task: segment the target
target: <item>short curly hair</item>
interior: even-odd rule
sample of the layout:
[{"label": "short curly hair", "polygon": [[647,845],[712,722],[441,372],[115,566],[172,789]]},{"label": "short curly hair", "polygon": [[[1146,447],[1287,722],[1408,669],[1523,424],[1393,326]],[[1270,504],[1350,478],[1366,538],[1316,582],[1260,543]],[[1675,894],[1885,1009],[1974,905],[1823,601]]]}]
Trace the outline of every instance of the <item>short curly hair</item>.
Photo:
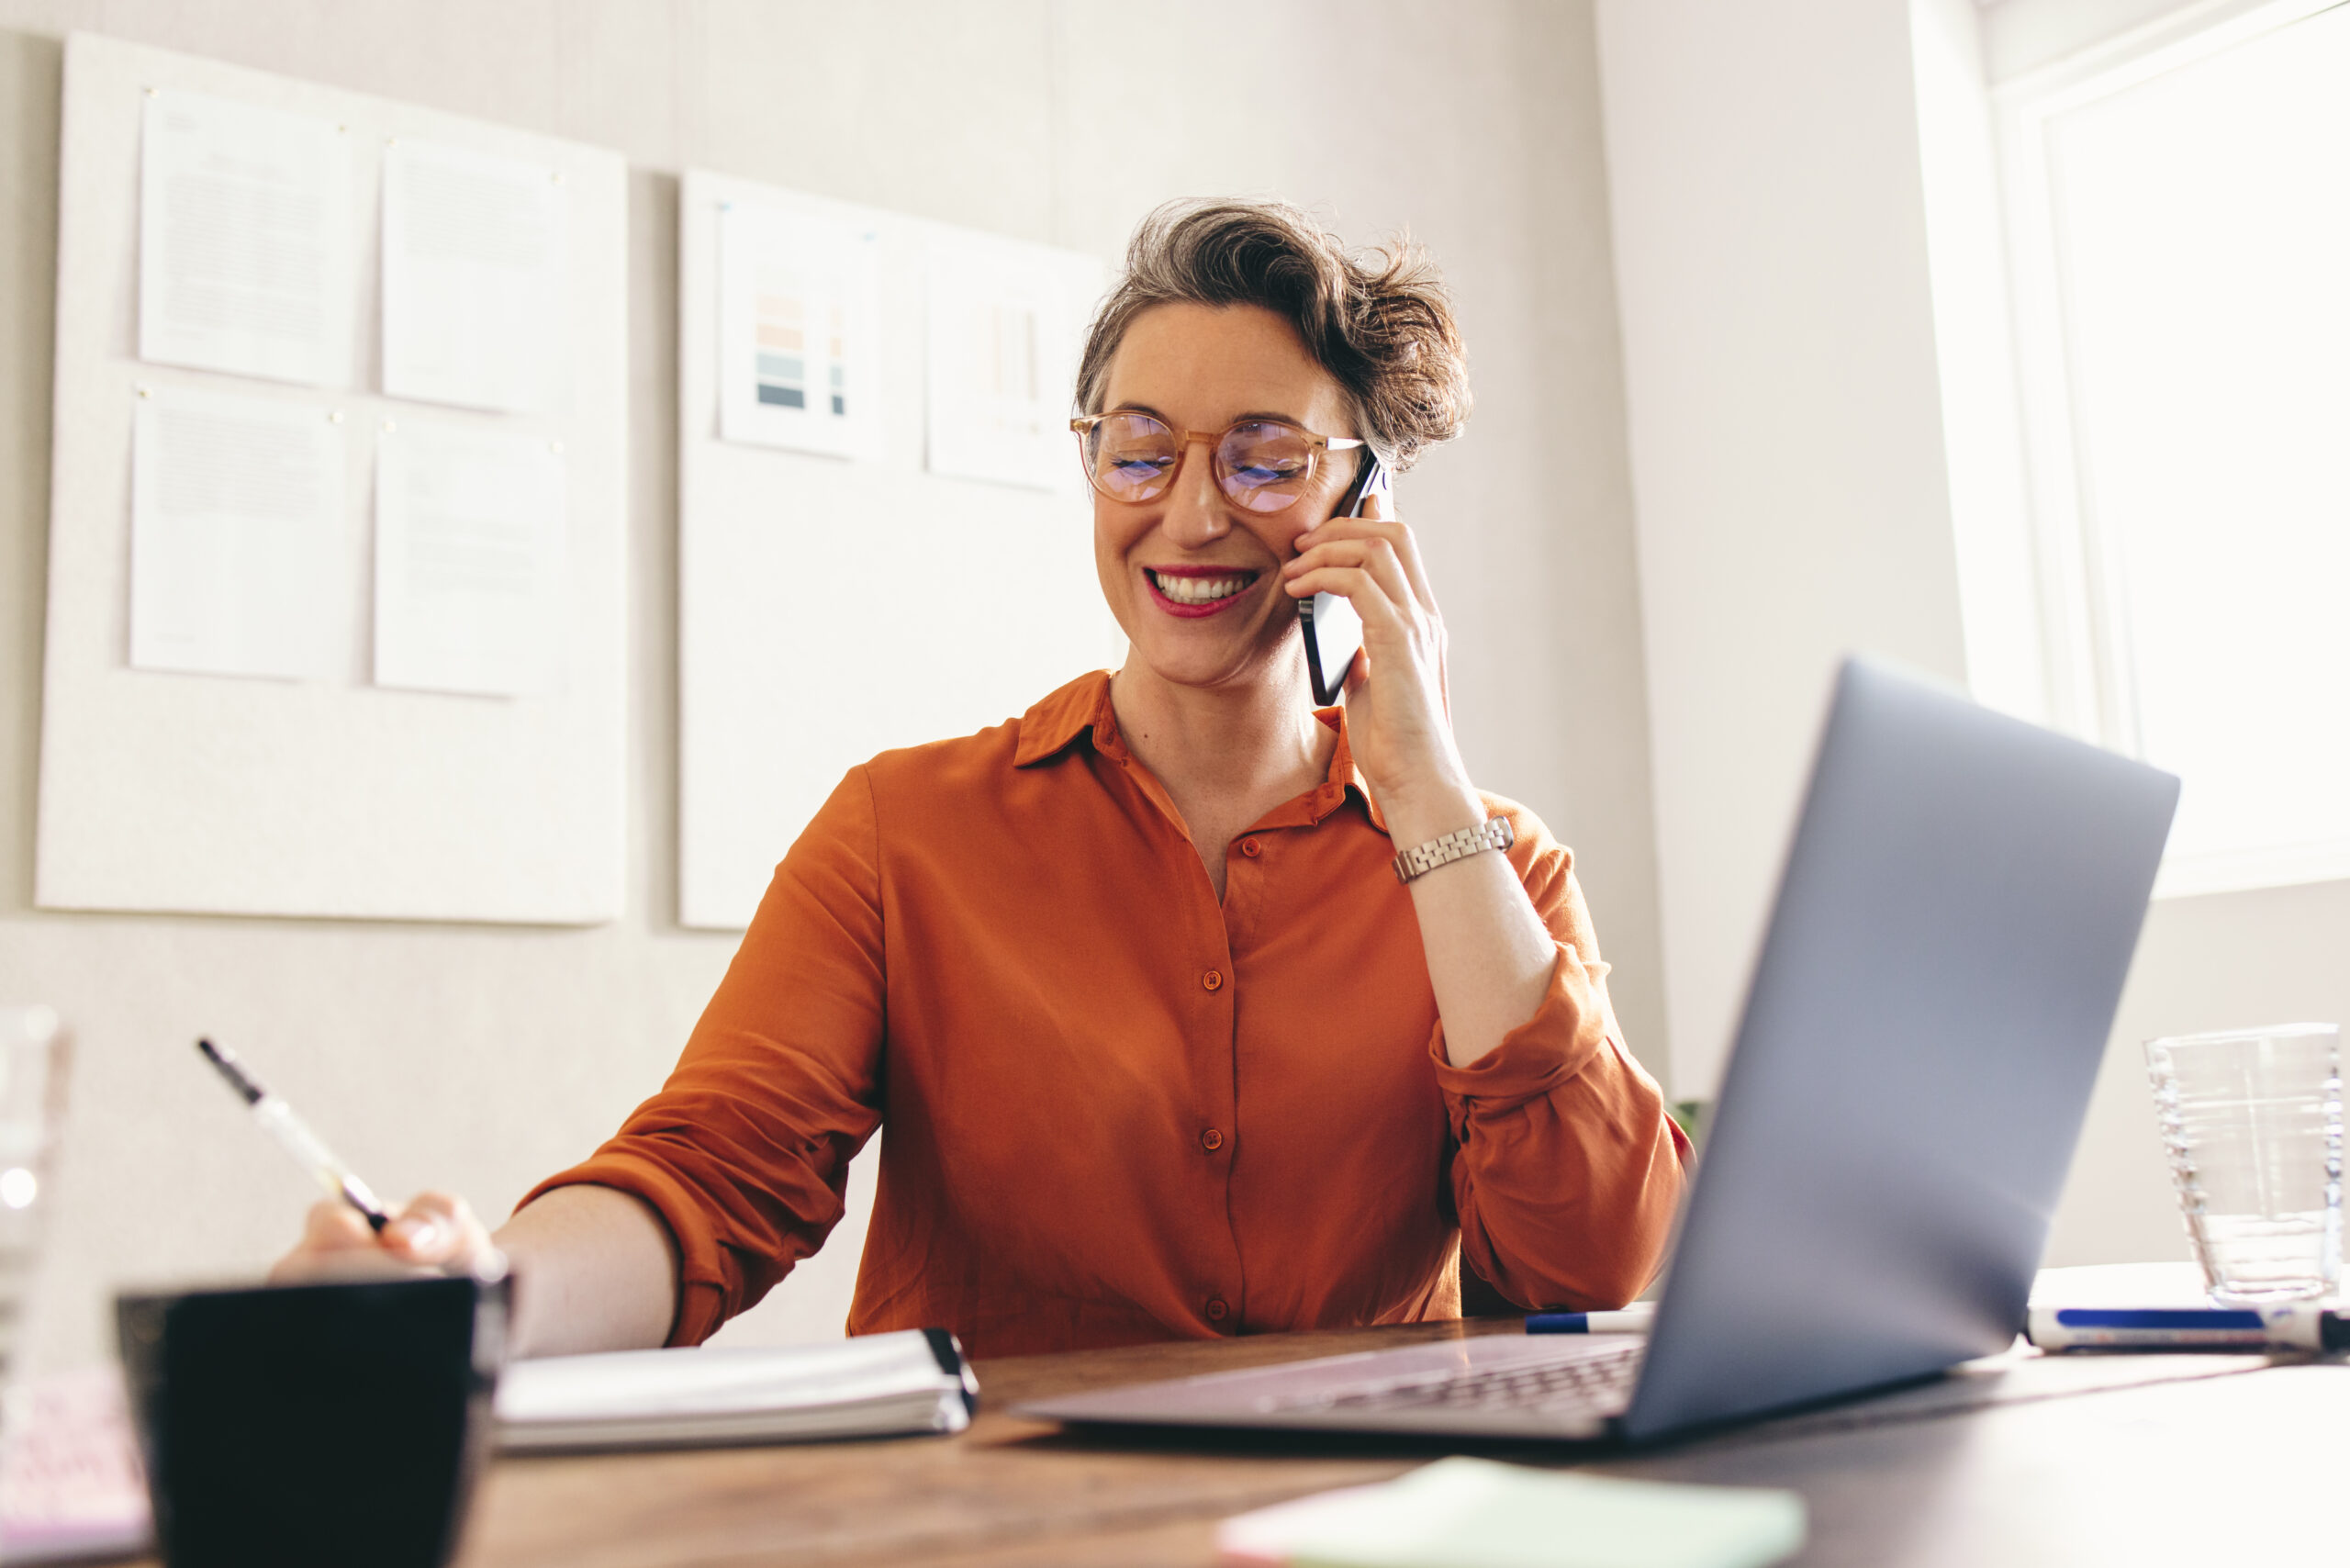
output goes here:
[{"label": "short curly hair", "polygon": [[1081,412],[1100,413],[1112,359],[1134,320],[1146,310],[1165,303],[1260,306],[1285,319],[1354,403],[1360,433],[1393,471],[1408,468],[1425,448],[1457,436],[1472,410],[1464,348],[1442,276],[1422,249],[1403,236],[1365,252],[1352,252],[1302,209],[1278,200],[1203,199],[1167,202],[1144,218],[1128,244],[1123,275],[1101,306],[1087,334],[1076,387]]}]

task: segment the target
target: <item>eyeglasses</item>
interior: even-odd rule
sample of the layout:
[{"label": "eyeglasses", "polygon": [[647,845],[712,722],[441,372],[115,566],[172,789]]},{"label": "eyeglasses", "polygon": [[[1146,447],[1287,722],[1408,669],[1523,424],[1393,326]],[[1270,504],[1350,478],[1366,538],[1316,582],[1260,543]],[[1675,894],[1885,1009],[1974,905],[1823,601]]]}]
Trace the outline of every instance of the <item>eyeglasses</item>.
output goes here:
[{"label": "eyeglasses", "polygon": [[1189,446],[1196,441],[1210,444],[1214,478],[1222,493],[1237,506],[1262,514],[1284,510],[1309,489],[1324,453],[1363,447],[1362,440],[1320,436],[1285,422],[1263,419],[1238,420],[1222,432],[1178,431],[1152,415],[1128,411],[1072,419],[1088,481],[1097,492],[1118,502],[1139,503],[1158,498],[1170,487]]}]

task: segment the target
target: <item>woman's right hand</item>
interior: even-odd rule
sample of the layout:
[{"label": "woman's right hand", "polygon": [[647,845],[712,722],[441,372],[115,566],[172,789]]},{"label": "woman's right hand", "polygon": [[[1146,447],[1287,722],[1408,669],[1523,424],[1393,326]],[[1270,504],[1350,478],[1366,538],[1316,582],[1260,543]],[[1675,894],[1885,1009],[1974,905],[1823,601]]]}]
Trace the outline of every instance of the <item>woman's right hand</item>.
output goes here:
[{"label": "woman's right hand", "polygon": [[339,1280],[467,1273],[492,1278],[504,1272],[505,1260],[484,1226],[463,1198],[431,1191],[410,1200],[378,1234],[348,1203],[325,1199],[310,1208],[301,1241],[274,1265],[268,1276],[273,1283],[298,1283]]}]

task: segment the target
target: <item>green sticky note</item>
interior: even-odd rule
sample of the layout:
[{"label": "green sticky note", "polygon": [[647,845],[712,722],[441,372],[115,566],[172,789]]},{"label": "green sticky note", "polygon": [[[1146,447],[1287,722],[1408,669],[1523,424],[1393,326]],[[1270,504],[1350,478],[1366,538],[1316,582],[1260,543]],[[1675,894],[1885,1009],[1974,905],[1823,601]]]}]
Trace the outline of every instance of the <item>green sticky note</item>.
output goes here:
[{"label": "green sticky note", "polygon": [[1799,1550],[1807,1535],[1804,1501],[1791,1491],[1667,1484],[1537,1470],[1469,1458],[1449,1458],[1389,1483],[1308,1498],[1227,1521],[1218,1540],[1228,1563],[1290,1563],[1294,1568],[1766,1568]]}]

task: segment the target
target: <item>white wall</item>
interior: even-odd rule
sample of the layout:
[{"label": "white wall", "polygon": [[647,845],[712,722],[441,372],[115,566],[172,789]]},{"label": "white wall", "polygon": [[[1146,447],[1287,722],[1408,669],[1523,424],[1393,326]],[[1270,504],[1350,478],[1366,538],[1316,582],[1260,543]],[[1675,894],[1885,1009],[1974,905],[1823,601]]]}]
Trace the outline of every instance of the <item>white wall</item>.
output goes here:
[{"label": "white wall", "polygon": [[1960,682],[1965,675],[1928,270],[1919,142],[1906,9],[1895,0],[1599,0],[1598,25],[1648,665],[1667,1001],[1676,1092],[1710,1096],[1729,1044],[1836,659],[1853,648],[1894,656]]},{"label": "white wall", "polygon": [[[2159,900],[2152,907],[2097,1088],[2074,1177],[2050,1238],[2051,1259],[2069,1262],[2121,1261],[2185,1254],[2183,1231],[2154,1133],[2142,1047],[2148,1037],[2299,1019],[2350,1020],[2350,881]],[[2260,0],[2001,0],[1981,15],[1979,80],[1999,86],[2129,36],[2161,38],[2257,8]],[[1933,0],[1947,8],[1964,0]]]},{"label": "white wall", "polygon": [[[1702,1093],[1728,1046],[1833,656],[1847,646],[1893,654],[1956,681],[1973,675],[2007,706],[2030,709],[2017,668],[1979,652],[1985,623],[2014,613],[2020,546],[1977,532],[1964,558],[1953,542],[1952,496],[2000,528],[2017,523],[2013,416],[1995,409],[2002,353],[1967,336],[2002,330],[1981,235],[1949,227],[1997,221],[1981,162],[1985,125],[1965,94],[2177,7],[2180,0],[2005,0],[1978,18],[1968,0],[1599,0],[1598,22],[1651,699],[1660,879],[1673,1059],[1680,1092]],[[2186,1246],[2154,1132],[2141,1047],[2144,1038],[2210,1027],[2350,1014],[2350,882],[2160,902],[2151,908],[2048,1248],[2050,1264],[2181,1258]],[[2008,604],[1959,606],[1961,559],[1973,592],[1987,574]],[[1921,146],[1918,94],[1924,91],[1931,136]],[[1972,285],[1938,299],[1933,282]]]},{"label": "white wall", "polygon": [[1994,83],[2009,81],[2189,8],[2208,13],[2219,8],[2242,9],[2260,0],[1969,0],[1978,5],[1982,55],[1987,78]]},{"label": "white wall", "polygon": [[[1120,11],[1064,0],[837,6],[739,0],[414,0],[382,7],[320,0],[0,0],[0,999],[50,1001],[78,1026],[82,1050],[37,1353],[53,1364],[101,1354],[106,1295],[116,1282],[251,1273],[290,1238],[306,1194],[197,1066],[188,1041],[207,1030],[236,1044],[382,1188],[451,1184],[498,1215],[539,1175],[584,1153],[665,1071],[733,946],[674,926],[675,173],[697,165],[1044,241],[1113,254],[1136,215],[1164,196],[1270,191],[1326,207],[1352,237],[1408,222],[1455,281],[1472,347],[1479,410],[1469,436],[1403,482],[1401,504],[1423,534],[1455,638],[1455,716],[1481,781],[1529,801],[1577,846],[1633,1046],[1654,1053],[1662,1033],[1646,707],[1588,6],[1480,0],[1446,8],[1440,28],[1407,0]],[[46,533],[60,37],[79,27],[614,147],[631,159],[632,697],[631,881],[625,919],[591,932],[42,914],[29,907]],[[743,1326],[765,1338],[836,1333],[855,1260],[849,1233]]]}]

